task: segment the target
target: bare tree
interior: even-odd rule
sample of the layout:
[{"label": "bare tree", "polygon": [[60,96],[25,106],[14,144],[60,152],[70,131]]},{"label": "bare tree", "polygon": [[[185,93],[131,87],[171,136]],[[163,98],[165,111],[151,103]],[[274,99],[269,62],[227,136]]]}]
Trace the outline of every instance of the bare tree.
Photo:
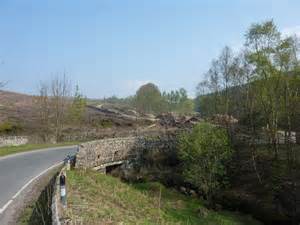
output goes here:
[{"label": "bare tree", "polygon": [[69,99],[70,95],[71,89],[70,81],[67,78],[65,74],[61,77],[57,77],[51,81],[51,107],[53,111],[53,116],[55,131],[55,135],[56,141],[61,141],[62,135],[62,131],[65,125],[66,121],[66,114],[70,105]]},{"label": "bare tree", "polygon": [[41,83],[40,85],[39,92],[39,96],[37,96],[36,107],[37,105],[37,111],[38,121],[39,125],[38,126],[40,130],[40,133],[39,133],[45,143],[49,140],[49,135],[51,132],[51,124],[50,120],[51,112],[50,100],[49,91],[49,85],[45,83]]}]

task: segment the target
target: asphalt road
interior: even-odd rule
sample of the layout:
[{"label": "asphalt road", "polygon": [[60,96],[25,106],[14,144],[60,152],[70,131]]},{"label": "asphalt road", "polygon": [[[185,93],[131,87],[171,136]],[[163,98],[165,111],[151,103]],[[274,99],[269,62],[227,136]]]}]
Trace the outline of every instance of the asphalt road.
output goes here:
[{"label": "asphalt road", "polygon": [[62,161],[69,155],[73,155],[77,152],[77,147],[72,147],[52,148],[41,150],[23,153],[17,154],[4,157],[0,157],[0,209],[2,209],[8,201],[10,201],[15,194],[27,183],[33,178],[37,176],[42,172],[52,166]]}]

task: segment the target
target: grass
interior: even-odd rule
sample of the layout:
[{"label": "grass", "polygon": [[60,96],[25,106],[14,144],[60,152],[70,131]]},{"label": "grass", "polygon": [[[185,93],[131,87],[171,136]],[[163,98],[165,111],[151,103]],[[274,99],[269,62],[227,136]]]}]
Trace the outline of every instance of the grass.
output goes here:
[{"label": "grass", "polygon": [[[69,171],[67,175],[68,195],[68,208],[65,213],[65,216],[73,221],[73,224],[98,225],[116,224],[163,225],[173,224],[192,225],[251,225],[257,225],[261,224],[250,217],[236,213],[210,211],[203,207],[200,201],[194,198],[188,197],[181,194],[174,190],[165,188],[164,186],[158,183],[150,183],[128,184],[122,182],[117,178],[105,175],[92,171]],[[201,216],[199,211],[202,211]]]},{"label": "grass", "polygon": [[55,182],[56,174],[63,168],[61,167],[50,170],[47,174],[40,177],[34,186],[32,192],[27,195],[23,203],[25,207],[24,207],[16,212],[17,222],[16,220],[15,224],[20,225],[34,225],[47,224],[51,224],[51,217],[52,215],[50,209],[51,209],[52,197],[51,193],[52,189],[54,180]]},{"label": "grass", "polygon": [[18,223],[16,224],[21,225],[28,225],[30,224],[30,220],[34,210],[34,204],[32,203],[27,206],[26,207],[22,213],[21,217],[18,219]]},{"label": "grass", "polygon": [[12,146],[0,147],[0,157],[12,154],[24,152],[35,150],[44,149],[42,148],[59,147],[65,146],[76,145],[80,143],[78,142],[62,142],[64,143],[50,144],[29,144],[17,146]]}]

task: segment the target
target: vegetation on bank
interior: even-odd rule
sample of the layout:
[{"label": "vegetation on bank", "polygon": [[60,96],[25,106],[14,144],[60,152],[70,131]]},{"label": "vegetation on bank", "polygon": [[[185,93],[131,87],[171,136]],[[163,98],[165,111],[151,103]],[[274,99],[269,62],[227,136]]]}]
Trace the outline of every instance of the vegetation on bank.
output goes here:
[{"label": "vegetation on bank", "polygon": [[[300,78],[299,39],[295,36],[282,35],[273,20],[252,24],[245,34],[245,44],[239,52],[232,51],[229,47],[225,47],[217,58],[213,60],[204,80],[198,86],[197,109],[204,118],[221,118],[223,123],[234,142],[234,148],[237,153],[235,167],[231,181],[233,194],[238,190],[244,192],[237,201],[231,200],[240,208],[241,202],[246,202],[247,208],[253,213],[259,209],[263,212],[259,217],[265,220],[266,224],[298,224],[300,220],[298,194],[299,173],[300,169],[299,155],[296,150],[299,146],[300,120]],[[268,211],[262,202],[266,202],[268,206]],[[268,193],[263,195],[259,193]]]},{"label": "vegetation on bank", "polygon": [[54,189],[54,184],[56,180],[57,173],[61,170],[61,167],[55,169],[50,171],[47,175],[40,177],[34,188],[31,193],[28,194],[24,200],[25,207],[19,210],[16,214],[17,219],[15,224],[20,225],[48,225],[52,224],[52,213],[51,209],[52,201],[52,196]]},{"label": "vegetation on bank", "polygon": [[67,172],[68,202],[68,208],[65,215],[70,218],[74,222],[90,225],[95,224],[116,224],[120,223],[125,224],[195,224],[199,225],[203,224],[208,225],[258,225],[259,223],[250,217],[234,213],[224,212],[223,211],[217,212],[210,211],[205,208],[198,199],[183,195],[174,190],[165,188],[164,186],[158,183],[147,183],[127,184],[120,181],[120,179],[104,175],[94,171],[83,171],[76,170]]},{"label": "vegetation on bank", "polygon": [[43,149],[47,148],[56,147],[70,146],[79,144],[79,142],[61,142],[63,143],[52,144],[48,143],[40,144],[29,144],[17,146],[12,146],[0,147],[0,157],[3,156],[19,153],[24,152],[30,151]]},{"label": "vegetation on bank", "polygon": [[179,157],[183,166],[183,176],[186,181],[192,184],[200,190],[211,205],[213,204],[213,198],[219,190],[225,187],[228,182],[227,171],[226,167],[232,158],[233,152],[231,148],[229,138],[226,130],[208,123],[200,123],[194,127],[191,133],[181,135],[179,142]]}]

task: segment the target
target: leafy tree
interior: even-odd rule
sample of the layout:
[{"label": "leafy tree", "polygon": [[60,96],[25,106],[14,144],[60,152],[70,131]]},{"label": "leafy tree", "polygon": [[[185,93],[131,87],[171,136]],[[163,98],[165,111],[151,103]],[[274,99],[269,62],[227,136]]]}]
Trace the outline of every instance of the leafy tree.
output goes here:
[{"label": "leafy tree", "polygon": [[179,111],[177,112],[181,114],[185,114],[192,113],[193,112],[195,107],[194,102],[192,99],[187,99],[183,101],[182,101],[179,106],[177,111]]},{"label": "leafy tree", "polygon": [[155,84],[149,83],[140,87],[138,91],[136,92],[135,101],[137,110],[144,113],[158,113],[162,111],[163,104],[162,99],[161,93],[159,89]]},{"label": "leafy tree", "polygon": [[194,110],[194,102],[188,98],[187,93],[187,91],[183,88],[178,89],[180,90],[173,90],[170,92],[164,92],[163,94],[163,98],[165,105],[164,109],[165,109],[170,112],[176,112],[184,114],[193,112]]},{"label": "leafy tree", "polygon": [[183,165],[183,174],[187,181],[199,188],[204,194],[209,202],[212,203],[213,196],[215,195],[218,190],[226,185],[226,163],[231,159],[233,151],[230,146],[229,139],[225,130],[207,123],[200,123],[194,127],[191,133],[187,133],[182,135],[179,142],[179,157],[182,161]]},{"label": "leafy tree", "polygon": [[[222,51],[218,58],[213,60],[210,67],[208,71],[205,75],[206,76],[206,80],[198,84],[197,89],[198,96],[201,96],[205,94],[211,94],[211,105],[213,106],[208,109],[214,114],[220,114],[220,113],[228,115],[232,115],[232,110],[230,106],[232,97],[230,91],[231,87],[233,87],[235,83],[234,82],[236,76],[239,72],[239,62],[237,57],[235,57],[231,49],[227,46],[225,46]],[[202,99],[200,98],[196,98],[199,100],[198,105],[202,105],[201,103]]]},{"label": "leafy tree", "polygon": [[265,121],[268,128],[268,134],[272,144],[276,158],[278,153],[277,142],[277,135],[280,101],[280,86],[281,78],[275,62],[276,57],[278,51],[276,50],[280,44],[280,33],[273,21],[268,21],[260,24],[253,24],[246,34],[247,41],[246,44],[248,52],[248,60],[254,69],[254,73],[258,82],[256,82],[256,89],[260,106],[264,115]]},{"label": "leafy tree", "polygon": [[81,123],[84,117],[86,106],[87,102],[85,97],[81,94],[79,90],[79,86],[77,84],[74,97],[72,104],[70,108],[70,115],[71,121],[77,123]]}]

